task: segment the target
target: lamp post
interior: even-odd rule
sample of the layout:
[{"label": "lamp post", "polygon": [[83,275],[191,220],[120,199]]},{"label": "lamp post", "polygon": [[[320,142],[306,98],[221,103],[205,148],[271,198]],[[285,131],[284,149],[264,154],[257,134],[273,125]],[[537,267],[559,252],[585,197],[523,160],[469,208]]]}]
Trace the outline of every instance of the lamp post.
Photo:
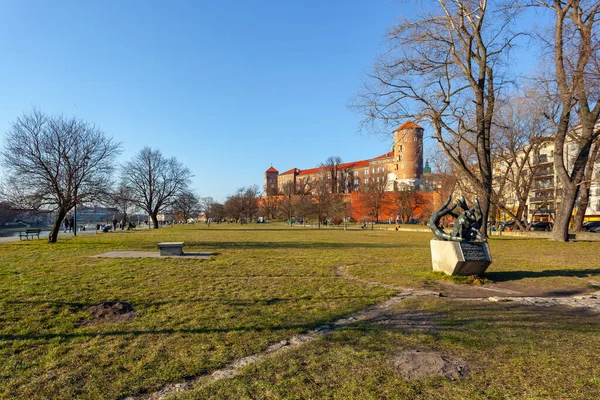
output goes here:
[{"label": "lamp post", "polygon": [[78,186],[77,182],[74,191],[75,206],[74,207],[74,225],[73,230],[74,236],[77,236],[77,184]]},{"label": "lamp post", "polygon": [[[77,198],[77,194],[79,183],[77,179],[77,174],[75,174],[75,180],[74,178],[75,183],[74,192],[74,203],[75,201],[74,210],[74,226],[73,228],[74,236],[77,236],[78,225],[77,216],[77,204],[78,200]],[[87,163],[89,159],[90,158],[86,155],[82,161],[82,167],[84,170],[84,174],[85,172],[85,168],[87,167]]]}]

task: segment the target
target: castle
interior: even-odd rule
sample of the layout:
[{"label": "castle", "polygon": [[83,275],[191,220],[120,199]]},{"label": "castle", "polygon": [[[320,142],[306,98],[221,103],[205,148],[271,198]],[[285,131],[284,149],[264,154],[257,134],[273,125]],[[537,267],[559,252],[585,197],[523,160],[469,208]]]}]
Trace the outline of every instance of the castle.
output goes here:
[{"label": "castle", "polygon": [[293,168],[281,173],[271,166],[265,173],[265,189],[267,196],[279,195],[288,187],[295,193],[301,190],[314,191],[314,183],[323,179],[332,179],[336,182],[331,189],[341,193],[358,192],[368,184],[376,179],[378,182],[385,177],[386,191],[397,190],[404,187],[415,188],[421,188],[423,176],[423,128],[411,121],[407,121],[394,131],[393,151],[374,158],[335,165],[332,178],[331,166],[322,166],[315,168],[302,170],[297,168]]}]

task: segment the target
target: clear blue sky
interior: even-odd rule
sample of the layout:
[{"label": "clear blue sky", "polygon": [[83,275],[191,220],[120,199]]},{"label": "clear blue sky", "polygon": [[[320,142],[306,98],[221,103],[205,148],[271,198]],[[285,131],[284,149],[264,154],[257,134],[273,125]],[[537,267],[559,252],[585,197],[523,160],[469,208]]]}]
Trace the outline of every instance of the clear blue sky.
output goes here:
[{"label": "clear blue sky", "polygon": [[160,149],[167,156],[175,156],[194,172],[192,188],[201,195],[223,200],[240,187],[256,184],[262,187],[264,172],[271,164],[281,172],[293,167],[310,168],[334,154],[349,162],[377,156],[389,150],[391,142],[380,136],[357,136],[359,116],[345,106],[357,91],[378,52],[383,49],[385,30],[401,16],[413,12],[409,3],[383,0],[132,1],[0,0],[0,55],[0,141],[16,117],[36,106],[46,113],[74,116],[94,123],[123,144],[125,150],[118,161],[125,162],[145,145]]}]

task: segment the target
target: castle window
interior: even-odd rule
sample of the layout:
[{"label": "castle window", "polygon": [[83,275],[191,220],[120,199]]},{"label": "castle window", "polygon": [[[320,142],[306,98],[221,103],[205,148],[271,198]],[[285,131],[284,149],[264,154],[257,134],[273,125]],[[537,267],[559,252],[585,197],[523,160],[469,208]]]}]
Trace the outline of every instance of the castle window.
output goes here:
[{"label": "castle window", "polygon": [[404,142],[407,142],[408,140],[408,139],[406,136],[404,139]]},{"label": "castle window", "polygon": [[395,169],[397,172],[398,168],[398,164],[395,164]]},{"label": "castle window", "polygon": [[417,137],[415,135],[414,140],[415,141],[417,141]]},{"label": "castle window", "polygon": [[404,169],[404,165],[401,165],[401,169]]}]

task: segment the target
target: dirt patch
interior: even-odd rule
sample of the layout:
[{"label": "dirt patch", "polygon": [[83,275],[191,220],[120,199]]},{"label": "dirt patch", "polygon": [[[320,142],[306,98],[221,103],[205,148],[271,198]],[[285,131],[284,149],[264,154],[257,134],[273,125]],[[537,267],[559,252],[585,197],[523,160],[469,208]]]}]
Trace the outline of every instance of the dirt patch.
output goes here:
[{"label": "dirt patch", "polygon": [[90,307],[85,311],[93,316],[89,319],[83,319],[79,321],[78,326],[87,326],[102,323],[117,323],[131,320],[137,316],[133,307],[130,303],[121,301],[106,301]]},{"label": "dirt patch", "polygon": [[470,365],[463,359],[442,354],[433,350],[425,349],[420,350],[413,350],[404,352],[397,355],[393,358],[392,363],[397,373],[405,379],[410,380],[420,379],[428,377],[441,376],[451,381],[455,380],[464,379],[470,375]]}]

